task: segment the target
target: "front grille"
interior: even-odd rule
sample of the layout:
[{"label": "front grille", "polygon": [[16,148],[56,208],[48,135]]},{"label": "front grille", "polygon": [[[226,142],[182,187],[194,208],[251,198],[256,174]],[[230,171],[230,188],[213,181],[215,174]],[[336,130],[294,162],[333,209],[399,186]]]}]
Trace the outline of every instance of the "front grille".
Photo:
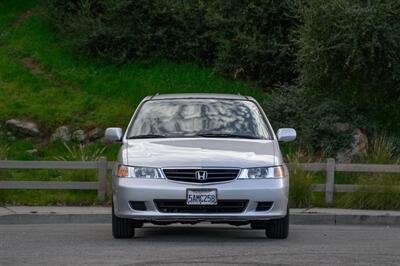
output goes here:
[{"label": "front grille", "polygon": [[[227,181],[235,179],[238,175],[240,170],[238,169],[163,169],[164,174],[168,179],[178,181],[186,182],[203,183],[207,183]],[[203,171],[207,172],[207,179],[198,180],[196,177],[196,171]]]},{"label": "front grille", "polygon": [[158,210],[163,213],[240,213],[244,211],[248,203],[248,200],[219,200],[217,205],[186,205],[186,200],[166,200],[158,199],[153,201],[154,202]]}]

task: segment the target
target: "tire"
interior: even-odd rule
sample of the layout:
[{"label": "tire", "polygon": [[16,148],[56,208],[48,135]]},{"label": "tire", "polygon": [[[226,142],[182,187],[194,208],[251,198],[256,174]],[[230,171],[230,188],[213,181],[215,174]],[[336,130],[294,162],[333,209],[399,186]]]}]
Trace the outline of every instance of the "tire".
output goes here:
[{"label": "tire", "polygon": [[133,237],[135,232],[134,227],[131,220],[130,219],[122,218],[117,217],[114,212],[114,206],[112,203],[112,231],[113,237],[117,239],[126,238],[131,238]]},{"label": "tire", "polygon": [[289,208],[287,208],[287,213],[285,217],[278,219],[276,219],[269,221],[265,230],[266,234],[267,237],[273,239],[285,239],[288,237],[289,231]]}]

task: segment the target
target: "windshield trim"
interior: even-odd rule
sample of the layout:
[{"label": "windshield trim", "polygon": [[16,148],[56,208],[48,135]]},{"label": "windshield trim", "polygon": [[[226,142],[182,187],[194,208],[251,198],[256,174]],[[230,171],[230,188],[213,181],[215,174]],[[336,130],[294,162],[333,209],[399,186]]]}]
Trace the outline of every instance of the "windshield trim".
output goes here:
[{"label": "windshield trim", "polygon": [[[128,138],[128,134],[136,121],[137,117],[141,110],[144,104],[148,102],[159,101],[183,100],[198,100],[196,99],[203,100],[201,99],[208,100],[215,100],[236,101],[251,102],[256,106],[261,116],[267,131],[268,136],[257,138],[252,139],[244,138],[242,139],[251,140],[275,140],[275,135],[265,113],[258,102],[252,99],[247,98],[243,99],[221,98],[197,97],[180,97],[178,98],[169,98],[161,99],[145,98],[137,107],[131,119],[125,132],[123,137],[123,141],[131,140],[136,138]],[[161,139],[182,138],[195,138],[197,137],[183,136],[172,136],[170,137],[166,136]],[[156,137],[151,139],[157,139]],[[146,138],[141,138],[144,139]],[[240,138],[235,138],[238,139]]]}]

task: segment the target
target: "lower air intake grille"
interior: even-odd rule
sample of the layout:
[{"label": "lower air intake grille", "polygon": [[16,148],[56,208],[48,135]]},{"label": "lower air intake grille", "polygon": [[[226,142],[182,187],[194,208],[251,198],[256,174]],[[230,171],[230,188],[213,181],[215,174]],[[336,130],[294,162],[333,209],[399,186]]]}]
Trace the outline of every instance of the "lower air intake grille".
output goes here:
[{"label": "lower air intake grille", "polygon": [[145,204],[145,202],[143,201],[130,201],[129,203],[132,209],[141,211],[145,211],[147,210]]},{"label": "lower air intake grille", "polygon": [[240,213],[244,211],[248,203],[248,200],[219,200],[217,205],[186,205],[186,200],[166,200],[158,199],[153,201],[154,202],[158,210],[163,213]]},{"label": "lower air intake grille", "polygon": [[273,204],[273,202],[258,202],[256,209],[256,211],[266,211],[270,210]]}]

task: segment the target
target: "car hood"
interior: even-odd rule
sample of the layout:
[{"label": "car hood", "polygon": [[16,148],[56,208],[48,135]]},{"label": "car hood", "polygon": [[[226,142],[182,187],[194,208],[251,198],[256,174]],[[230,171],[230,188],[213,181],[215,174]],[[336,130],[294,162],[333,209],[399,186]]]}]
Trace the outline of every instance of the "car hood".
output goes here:
[{"label": "car hood", "polygon": [[124,156],[123,161],[132,166],[165,167],[236,167],[245,168],[249,167],[270,166],[282,163],[281,162],[279,147],[276,141],[272,140],[222,139],[220,138],[183,138],[178,139],[128,140],[124,145],[120,155]]}]

